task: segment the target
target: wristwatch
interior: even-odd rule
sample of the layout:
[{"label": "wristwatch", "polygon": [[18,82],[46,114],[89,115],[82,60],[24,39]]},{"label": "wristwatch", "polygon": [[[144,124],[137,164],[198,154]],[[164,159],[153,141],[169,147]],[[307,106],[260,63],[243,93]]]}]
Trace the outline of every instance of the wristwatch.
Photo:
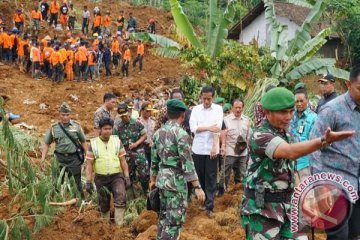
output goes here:
[{"label": "wristwatch", "polygon": [[325,138],[326,137],[321,137],[321,149],[325,149],[331,145],[331,143],[328,143]]},{"label": "wristwatch", "polygon": [[199,185],[192,187],[195,189],[201,189],[201,185],[199,183]]}]

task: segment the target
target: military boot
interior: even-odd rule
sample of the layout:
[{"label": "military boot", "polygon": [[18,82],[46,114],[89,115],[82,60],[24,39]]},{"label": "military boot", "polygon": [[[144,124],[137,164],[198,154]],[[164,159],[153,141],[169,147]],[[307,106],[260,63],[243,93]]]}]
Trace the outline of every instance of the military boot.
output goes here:
[{"label": "military boot", "polygon": [[109,222],[110,220],[110,211],[106,211],[108,212],[102,213],[103,218],[107,221]]},{"label": "military boot", "polygon": [[115,223],[116,225],[121,227],[124,226],[124,222],[125,208],[115,208],[115,217],[114,215]]}]

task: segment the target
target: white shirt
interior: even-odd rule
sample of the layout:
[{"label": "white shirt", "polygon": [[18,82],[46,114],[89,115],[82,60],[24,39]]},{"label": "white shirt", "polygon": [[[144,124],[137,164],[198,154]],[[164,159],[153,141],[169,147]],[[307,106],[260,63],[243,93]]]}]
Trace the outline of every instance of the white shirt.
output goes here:
[{"label": "white shirt", "polygon": [[[223,120],[223,111],[221,106],[216,104],[212,103],[211,107],[206,109],[204,108],[203,104],[195,106],[191,112],[190,121],[190,126],[191,132],[193,132],[195,136],[193,140],[192,149],[193,153],[200,155],[209,155],[212,149],[213,139],[213,133],[209,131],[206,131],[199,133],[196,132],[199,127],[208,127],[216,124],[219,129],[221,129]],[[217,155],[219,150],[217,147]]]},{"label": "white shirt", "polygon": [[86,11],[83,10],[82,15],[83,18],[88,18],[86,19],[90,18],[90,12],[88,10]]},{"label": "white shirt", "polygon": [[226,156],[246,156],[248,152],[247,148],[241,155],[237,155],[234,151],[238,136],[240,135],[245,139],[248,141],[252,133],[251,131],[249,118],[243,115],[243,114],[238,118],[237,119],[233,113],[232,113],[225,117],[224,116],[224,121],[226,129],[226,137],[225,141],[226,145],[225,152]]}]

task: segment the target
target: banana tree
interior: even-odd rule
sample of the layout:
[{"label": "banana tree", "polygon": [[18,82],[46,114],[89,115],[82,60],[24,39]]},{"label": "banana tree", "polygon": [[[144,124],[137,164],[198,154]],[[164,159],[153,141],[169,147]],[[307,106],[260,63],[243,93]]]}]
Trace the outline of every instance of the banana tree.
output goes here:
[{"label": "banana tree", "polygon": [[265,17],[271,28],[271,42],[270,46],[271,54],[276,60],[271,70],[271,77],[275,81],[265,81],[262,85],[256,86],[248,92],[246,99],[251,100],[251,104],[245,105],[245,114],[252,117],[254,104],[261,99],[261,94],[256,95],[254,100],[254,93],[260,89],[265,89],[264,85],[270,82],[279,82],[286,83],[292,80],[296,80],[310,74],[319,74],[330,73],[338,78],[347,80],[349,76],[348,72],[335,67],[336,60],[334,59],[315,57],[318,51],[327,41],[327,37],[334,31],[330,28],[324,29],[312,38],[311,35],[311,26],[319,20],[325,8],[325,4],[323,0],[319,0],[315,2],[296,0],[292,0],[292,2],[313,4],[310,12],[303,23],[301,27],[297,30],[294,39],[286,40],[287,25],[282,24],[277,20],[273,0],[264,0],[265,8]]}]

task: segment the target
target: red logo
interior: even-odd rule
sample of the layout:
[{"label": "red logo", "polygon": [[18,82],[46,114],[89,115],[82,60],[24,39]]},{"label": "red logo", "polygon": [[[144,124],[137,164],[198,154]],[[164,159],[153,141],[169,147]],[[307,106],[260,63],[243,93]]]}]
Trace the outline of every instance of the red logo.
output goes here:
[{"label": "red logo", "polygon": [[339,187],[333,184],[323,184],[319,185],[313,185],[312,187],[302,194],[300,201],[300,219],[300,223],[302,223],[315,228],[324,230],[333,228],[341,224],[346,220],[349,215],[350,207],[350,203],[347,196],[343,190]]}]

